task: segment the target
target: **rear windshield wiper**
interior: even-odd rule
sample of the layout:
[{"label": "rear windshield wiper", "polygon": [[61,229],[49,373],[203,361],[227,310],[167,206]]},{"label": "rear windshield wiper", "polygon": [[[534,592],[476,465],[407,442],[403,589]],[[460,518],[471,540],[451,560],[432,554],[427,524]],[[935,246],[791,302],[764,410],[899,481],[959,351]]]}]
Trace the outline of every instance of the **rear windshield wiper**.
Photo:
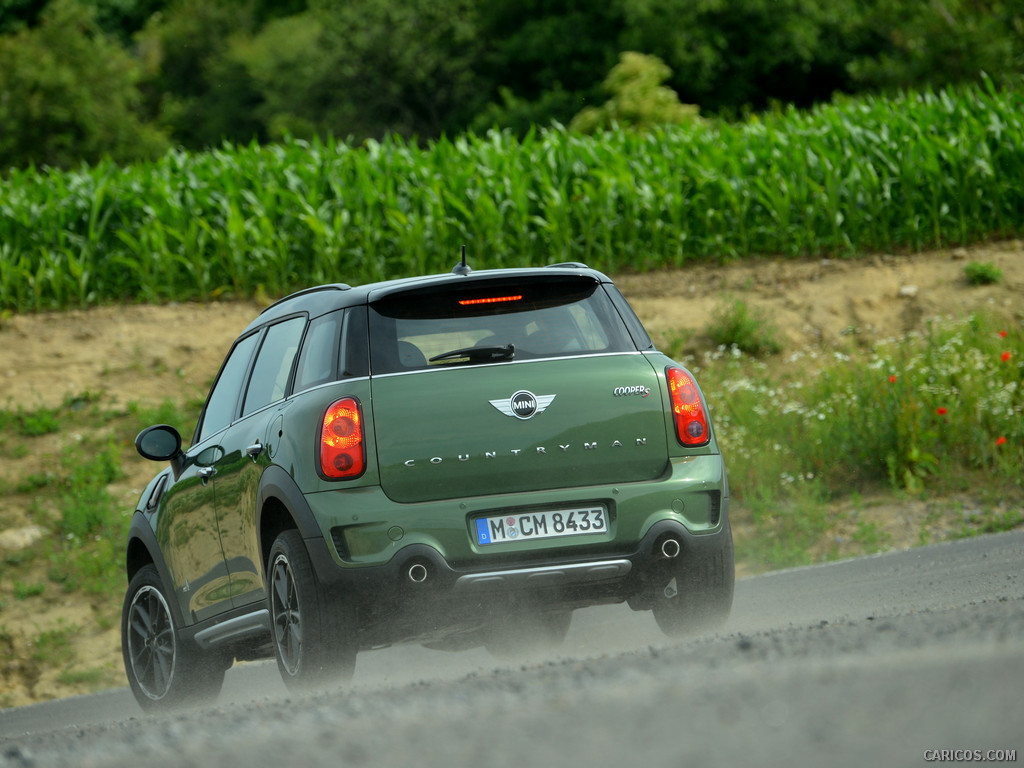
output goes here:
[{"label": "rear windshield wiper", "polygon": [[495,346],[467,347],[453,350],[429,358],[429,363],[465,358],[471,363],[493,362],[503,360],[510,360],[514,358],[515,348],[513,343],[505,346]]}]

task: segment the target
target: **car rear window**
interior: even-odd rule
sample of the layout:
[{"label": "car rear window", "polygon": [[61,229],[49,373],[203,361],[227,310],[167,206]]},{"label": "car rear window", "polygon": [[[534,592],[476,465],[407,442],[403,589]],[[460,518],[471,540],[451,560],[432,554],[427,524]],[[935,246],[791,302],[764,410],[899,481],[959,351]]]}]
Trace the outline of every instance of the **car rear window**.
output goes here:
[{"label": "car rear window", "polygon": [[[377,374],[479,362],[485,358],[447,355],[457,350],[495,349],[495,360],[526,360],[637,351],[608,295],[596,281],[586,277],[563,276],[539,279],[471,281],[442,289],[435,287],[393,294],[370,305],[371,368]],[[496,351],[512,345],[514,350],[506,357]],[[446,359],[430,360],[444,354]]]}]

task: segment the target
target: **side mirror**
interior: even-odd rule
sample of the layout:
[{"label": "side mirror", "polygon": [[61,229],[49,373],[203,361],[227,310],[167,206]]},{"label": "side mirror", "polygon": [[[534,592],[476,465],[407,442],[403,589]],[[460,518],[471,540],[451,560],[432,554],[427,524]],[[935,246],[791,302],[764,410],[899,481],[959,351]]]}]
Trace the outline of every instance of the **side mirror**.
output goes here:
[{"label": "side mirror", "polygon": [[181,453],[182,440],[180,435],[174,427],[167,425],[155,425],[145,429],[135,438],[135,446],[138,453],[146,459],[157,461],[171,461]]},{"label": "side mirror", "polygon": [[176,481],[183,468],[184,453],[182,449],[182,442],[180,434],[173,426],[162,424],[148,427],[138,434],[135,440],[135,446],[138,453],[146,459],[157,461],[169,461]]},{"label": "side mirror", "polygon": [[158,461],[169,461],[176,481],[179,477],[184,465],[184,453],[181,447],[182,443],[181,436],[175,428],[169,425],[154,425],[143,430],[135,439],[135,446],[138,453],[146,459]]}]

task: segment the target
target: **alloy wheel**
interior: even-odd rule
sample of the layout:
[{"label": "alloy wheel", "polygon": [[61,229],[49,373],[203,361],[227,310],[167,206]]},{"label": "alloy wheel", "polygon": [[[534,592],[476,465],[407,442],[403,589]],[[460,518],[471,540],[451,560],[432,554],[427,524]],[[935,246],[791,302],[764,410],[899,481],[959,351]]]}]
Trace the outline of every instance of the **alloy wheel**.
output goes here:
[{"label": "alloy wheel", "polygon": [[283,665],[289,674],[295,675],[300,664],[302,651],[302,624],[294,576],[287,558],[284,554],[279,554],[273,564],[272,594],[273,616],[275,640]]},{"label": "alloy wheel", "polygon": [[157,700],[163,698],[170,689],[174,674],[176,657],[174,631],[169,609],[163,595],[156,588],[147,585],[141,587],[136,593],[129,608],[127,633],[128,653],[134,677],[144,694],[151,699]]}]

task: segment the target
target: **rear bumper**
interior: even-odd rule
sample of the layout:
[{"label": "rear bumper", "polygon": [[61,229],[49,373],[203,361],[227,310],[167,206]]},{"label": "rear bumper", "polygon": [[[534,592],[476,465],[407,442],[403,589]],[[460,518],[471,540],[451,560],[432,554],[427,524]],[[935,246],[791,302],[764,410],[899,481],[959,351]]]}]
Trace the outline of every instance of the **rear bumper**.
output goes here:
[{"label": "rear bumper", "polygon": [[[704,455],[671,460],[663,476],[650,482],[459,499],[415,505],[396,504],[375,487],[305,496],[323,534],[305,539],[319,580],[331,597],[356,605],[371,638],[364,645],[427,637],[445,628],[463,627],[518,610],[552,610],[626,601],[635,609],[649,608],[655,594],[671,580],[672,565],[722,560],[723,551],[731,551],[731,533],[728,523],[728,484],[720,455]],[[577,504],[601,502],[608,510],[610,523],[604,534],[510,542],[484,546],[473,541],[474,519],[502,510]]]},{"label": "rear bumper", "polygon": [[[329,599],[354,603],[359,613],[364,648],[411,640],[426,642],[484,626],[494,618],[517,612],[574,609],[598,604],[628,602],[636,611],[650,608],[656,596],[672,578],[671,568],[685,562],[699,569],[705,563],[719,561],[732,549],[731,531],[725,517],[717,531],[696,535],[674,520],[656,522],[631,551],[599,557],[553,557],[529,563],[496,567],[454,568],[431,546],[416,544],[401,548],[386,565],[351,570],[337,568],[323,539],[307,541],[312,559]],[[673,559],[664,553],[673,552],[678,545],[678,553]]]},{"label": "rear bumper", "polygon": [[[574,551],[585,554],[628,553],[660,520],[673,520],[694,535],[707,535],[720,528],[728,503],[728,485],[721,455],[713,454],[671,458],[661,476],[645,482],[555,488],[531,492],[455,498],[428,502],[402,504],[390,499],[378,485],[305,494],[304,499],[338,569],[359,570],[392,562],[399,551],[413,544],[427,545],[455,568],[487,567],[487,563],[505,564],[544,559],[546,552],[555,555]],[[483,545],[475,541],[475,520],[485,516],[526,513],[546,509],[570,508],[600,504],[607,511],[608,527],[600,532],[580,536],[512,541]]]}]

